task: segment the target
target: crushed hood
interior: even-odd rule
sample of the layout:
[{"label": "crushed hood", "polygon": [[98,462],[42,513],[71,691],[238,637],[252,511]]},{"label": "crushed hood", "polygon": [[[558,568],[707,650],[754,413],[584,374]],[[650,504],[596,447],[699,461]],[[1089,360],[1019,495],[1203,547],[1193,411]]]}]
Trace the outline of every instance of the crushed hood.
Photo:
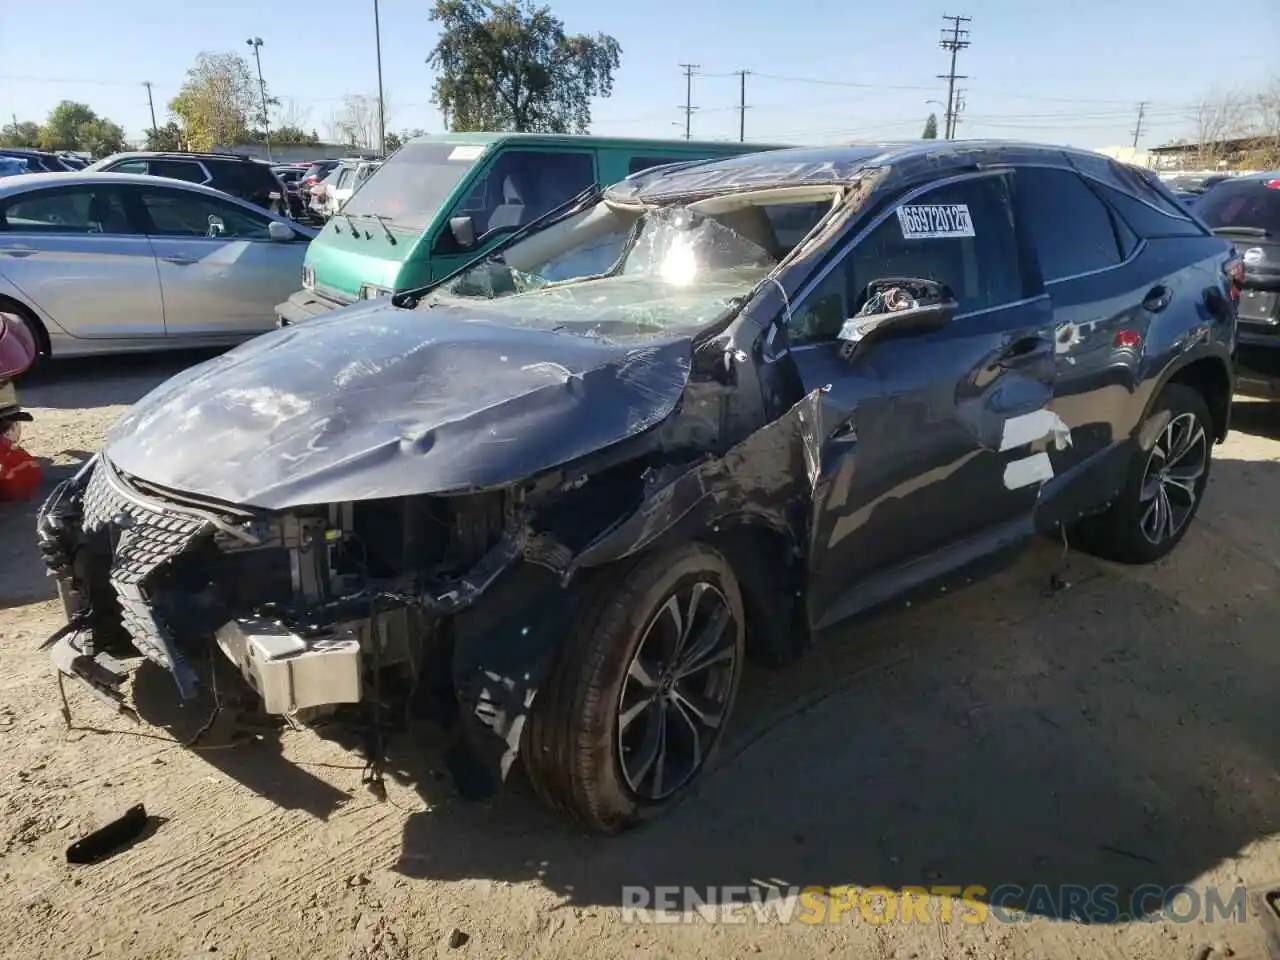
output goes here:
[{"label": "crushed hood", "polygon": [[437,306],[428,311],[401,310],[383,300],[338,311],[319,319],[262,335],[223,355],[184,371],[145,396],[111,429],[104,454],[124,472],[172,490],[268,509],[350,500],[457,491],[505,484],[588,454],[655,426],[673,411],[687,383],[693,353],[689,338],[639,344],[616,344],[577,335],[488,323]]}]

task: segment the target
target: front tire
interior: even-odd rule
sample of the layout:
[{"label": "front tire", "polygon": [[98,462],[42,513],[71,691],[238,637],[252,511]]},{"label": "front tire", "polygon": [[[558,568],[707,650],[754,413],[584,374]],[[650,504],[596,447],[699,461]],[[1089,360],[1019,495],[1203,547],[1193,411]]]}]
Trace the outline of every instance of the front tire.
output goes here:
[{"label": "front tire", "polygon": [[1208,406],[1202,394],[1185,384],[1166,385],[1137,435],[1150,439],[1149,447],[1139,443],[1119,499],[1103,514],[1083,520],[1076,530],[1077,541],[1089,553],[1129,565],[1155,562],[1173,550],[1189,528],[1199,508],[1210,475],[1214,427]]},{"label": "front tire", "polygon": [[543,800],[592,834],[615,834],[673,806],[712,761],[733,706],[745,656],[745,623],[741,593],[731,567],[721,554],[705,544],[691,543],[614,568],[593,585],[582,615],[558,655],[549,678],[535,699],[523,752],[525,768],[536,792]]}]

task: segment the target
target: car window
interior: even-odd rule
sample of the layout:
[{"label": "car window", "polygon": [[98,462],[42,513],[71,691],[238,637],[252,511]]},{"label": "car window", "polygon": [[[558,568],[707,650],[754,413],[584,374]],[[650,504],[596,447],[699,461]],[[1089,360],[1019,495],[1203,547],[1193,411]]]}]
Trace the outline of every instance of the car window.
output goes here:
[{"label": "car window", "polygon": [[558,206],[584,190],[594,181],[593,156],[589,153],[561,153],[512,150],[499,154],[486,174],[477,181],[470,192],[459,203],[451,216],[471,216],[477,237],[482,237],[494,231],[520,227]]},{"label": "car window", "polygon": [[135,174],[148,174],[148,161],[145,159],[133,159],[120,162],[110,167],[108,172],[115,172]]},{"label": "car window", "polygon": [[1027,167],[1017,169],[1016,178],[1021,207],[1027,219],[1038,254],[1043,278],[1047,282],[1077,275],[1120,264],[1122,258],[1111,214],[1106,206],[1078,175],[1068,170]]},{"label": "car window", "polygon": [[1196,206],[1196,211],[1210,228],[1242,227],[1266,230],[1272,237],[1280,237],[1280,179],[1267,181],[1250,179],[1222,182],[1206,193]]},{"label": "car window", "polygon": [[1184,236],[1203,236],[1203,230],[1188,217],[1184,207],[1177,216],[1165,214],[1163,205],[1158,209],[1130,194],[1105,184],[1097,183],[1098,192],[1138,235],[1145,238],[1153,238]]},{"label": "car window", "polygon": [[353,185],[355,173],[354,168],[343,168],[339,173],[336,184],[336,189],[345,189]]},{"label": "car window", "polygon": [[1010,192],[1005,177],[993,176],[941,186],[898,206],[850,250],[842,253],[838,264],[792,313],[790,331],[793,344],[834,338],[845,321],[862,306],[868,285],[877,280],[898,277],[926,278],[947,284],[957,300],[961,314],[1014,302],[1024,297]]},{"label": "car window", "polygon": [[203,183],[206,178],[205,171],[199,164],[189,161],[185,161],[161,159],[150,159],[148,171],[151,175],[197,183]]},{"label": "car window", "polygon": [[128,218],[119,188],[104,186],[79,186],[72,188],[45,191],[12,198],[4,204],[2,219],[5,230],[57,234],[127,234],[135,232]]},{"label": "car window", "polygon": [[185,190],[158,190],[149,188],[140,191],[142,202],[152,222],[152,235],[180,237],[204,237],[228,239],[261,240],[269,239],[269,219],[230,203]]}]

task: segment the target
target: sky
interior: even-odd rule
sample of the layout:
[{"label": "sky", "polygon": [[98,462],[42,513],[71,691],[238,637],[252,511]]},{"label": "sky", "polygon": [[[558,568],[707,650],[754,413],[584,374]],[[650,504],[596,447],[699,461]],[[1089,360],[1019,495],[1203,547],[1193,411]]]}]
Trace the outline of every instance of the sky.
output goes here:
[{"label": "sky", "polygon": [[[1280,0],[1235,0],[1224,17],[1203,1],[965,0],[952,7],[930,0],[838,5],[816,0],[648,0],[642,3],[549,0],[570,33],[609,33],[620,42],[623,54],[612,97],[594,103],[592,133],[666,138],[684,136],[685,63],[695,64],[691,129],[694,139],[738,139],[739,70],[747,70],[745,130],[748,142],[820,143],[916,138],[930,113],[943,111],[949,56],[938,44],[945,14],[969,15],[970,47],[960,52],[957,65],[964,104],[957,135],[1016,138],[1095,148],[1131,143],[1139,102],[1146,102],[1141,144],[1147,147],[1194,135],[1193,106],[1217,90],[1255,91],[1280,76]],[[237,52],[253,63],[247,37],[262,37],[262,71],[283,112],[324,136],[345,95],[377,95],[377,68],[373,0],[309,0],[304,4],[265,0],[52,0],[0,0],[0,119],[41,120],[60,99],[79,100],[124,126],[130,138],[141,138],[150,123],[144,81],[151,81],[158,122],[199,52]],[[383,79],[388,129],[442,130],[441,116],[431,102],[432,71],[425,61],[438,35],[428,16],[431,0],[380,0]]]}]

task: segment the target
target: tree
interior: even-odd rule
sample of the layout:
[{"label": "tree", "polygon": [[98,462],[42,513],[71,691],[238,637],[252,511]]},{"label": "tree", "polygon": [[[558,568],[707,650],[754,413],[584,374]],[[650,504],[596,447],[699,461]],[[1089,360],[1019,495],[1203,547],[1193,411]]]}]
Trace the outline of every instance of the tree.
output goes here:
[{"label": "tree", "polygon": [[32,121],[22,121],[17,123],[12,122],[0,127],[0,146],[9,147],[24,147],[33,148],[38,146],[40,129],[38,124]]},{"label": "tree", "polygon": [[148,130],[146,138],[146,149],[160,151],[181,151],[183,147],[183,141],[182,130],[176,122],[170,120],[162,126],[153,130]]},{"label": "tree", "polygon": [[429,19],[440,24],[441,35],[427,62],[439,72],[432,95],[454,131],[478,130],[586,133],[590,127],[592,98],[611,96],[615,71],[620,67],[621,46],[611,35],[566,35],[564,25],[546,6],[535,6],[532,0],[437,0]]},{"label": "tree", "polygon": [[178,119],[184,139],[191,150],[207,150],[220,145],[231,145],[246,140],[251,119],[259,121],[261,112],[259,87],[246,61],[237,54],[202,52],[187,73],[185,81],[177,96],[167,106]]},{"label": "tree", "polygon": [[386,153],[389,155],[402,146],[411,139],[425,135],[425,131],[419,128],[410,130],[404,129],[398,132],[388,132],[386,135]]},{"label": "tree", "polygon": [[85,151],[98,158],[124,149],[125,134],[123,128],[108,119],[100,117],[88,105],[74,101],[64,100],[53,109],[39,130],[38,145],[45,150]]},{"label": "tree", "polygon": [[938,124],[936,114],[931,113],[927,119],[922,134],[922,139],[937,139],[938,133]]},{"label": "tree", "polygon": [[[349,95],[344,97],[342,107],[331,116],[328,126],[329,138],[333,141],[343,143],[355,148],[372,149],[378,147],[379,120],[378,99],[376,95]],[[384,93],[383,117],[390,118],[390,111]]]},{"label": "tree", "polygon": [[1249,125],[1249,102],[1237,91],[1213,91],[1195,106],[1192,117],[1196,132],[1195,141],[1198,147],[1198,163],[1204,168],[1216,167],[1225,151],[1225,140],[1245,135]]}]

